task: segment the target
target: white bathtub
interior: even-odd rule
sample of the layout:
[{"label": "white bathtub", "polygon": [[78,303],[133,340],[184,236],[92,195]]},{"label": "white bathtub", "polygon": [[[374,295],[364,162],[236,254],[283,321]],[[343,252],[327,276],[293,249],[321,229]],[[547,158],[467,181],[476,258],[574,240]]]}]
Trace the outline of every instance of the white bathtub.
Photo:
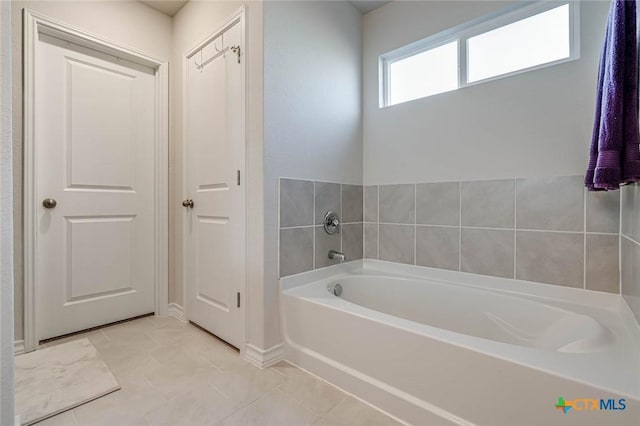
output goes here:
[{"label": "white bathtub", "polygon": [[[640,328],[620,296],[528,282],[366,260],[339,265],[281,279],[281,312],[287,360],[337,385],[404,422],[417,425],[472,424],[497,426],[526,425],[640,425]],[[580,410],[584,402],[565,414],[554,407],[560,395],[565,399],[625,399],[626,410]],[[343,292],[339,298],[330,291],[335,283],[342,284]]]}]

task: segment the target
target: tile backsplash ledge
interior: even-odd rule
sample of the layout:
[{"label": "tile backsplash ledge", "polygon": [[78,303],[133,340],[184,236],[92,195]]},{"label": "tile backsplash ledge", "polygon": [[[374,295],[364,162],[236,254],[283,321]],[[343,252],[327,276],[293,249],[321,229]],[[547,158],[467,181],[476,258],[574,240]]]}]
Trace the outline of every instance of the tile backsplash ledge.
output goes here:
[{"label": "tile backsplash ledge", "polygon": [[364,256],[369,258],[472,273],[616,293],[620,292],[619,258],[620,192],[588,192],[584,189],[581,176],[550,177],[364,186]]},{"label": "tile backsplash ledge", "polygon": [[[584,189],[581,176],[550,177],[362,186],[280,178],[280,277],[335,264],[326,256],[330,249],[343,251],[348,260],[367,258],[580,288],[613,293],[620,293],[620,191],[606,192],[588,192]],[[326,235],[320,223],[326,210],[336,210],[344,222],[340,234],[333,236]],[[635,241],[640,241],[640,222],[626,226],[639,236]]]}]

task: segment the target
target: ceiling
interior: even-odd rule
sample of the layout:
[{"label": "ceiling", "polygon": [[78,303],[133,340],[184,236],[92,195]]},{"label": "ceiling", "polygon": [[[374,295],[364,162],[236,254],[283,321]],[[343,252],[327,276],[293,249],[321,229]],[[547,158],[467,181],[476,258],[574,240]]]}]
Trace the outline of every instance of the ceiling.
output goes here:
[{"label": "ceiling", "polygon": [[[186,4],[188,0],[138,0],[142,3],[160,12],[172,17],[176,15],[181,8]],[[391,1],[371,0],[353,0],[349,2],[363,14],[365,14],[382,6]]]},{"label": "ceiling", "polygon": [[354,0],[349,2],[355,7],[363,14],[365,14],[382,6],[390,2],[391,1],[367,0]]},{"label": "ceiling", "polygon": [[180,9],[186,4],[188,0],[150,0],[142,1],[144,0],[139,0],[140,2],[156,10],[169,16],[175,16]]}]

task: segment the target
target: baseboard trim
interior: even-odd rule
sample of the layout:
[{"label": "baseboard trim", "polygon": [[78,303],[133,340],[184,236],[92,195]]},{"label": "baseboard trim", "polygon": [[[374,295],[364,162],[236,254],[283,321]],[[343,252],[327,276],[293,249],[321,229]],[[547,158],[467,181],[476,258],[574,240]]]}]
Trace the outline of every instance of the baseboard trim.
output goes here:
[{"label": "baseboard trim", "polygon": [[284,348],[283,344],[277,344],[265,350],[259,348],[251,344],[247,343],[244,355],[245,360],[260,368],[267,368],[275,364],[284,359]]},{"label": "baseboard trim", "polygon": [[176,303],[169,303],[167,313],[185,324],[187,321],[184,315],[184,311],[182,306]]},{"label": "baseboard trim", "polygon": [[25,353],[25,345],[24,340],[16,340],[14,343],[14,355],[19,355]]}]

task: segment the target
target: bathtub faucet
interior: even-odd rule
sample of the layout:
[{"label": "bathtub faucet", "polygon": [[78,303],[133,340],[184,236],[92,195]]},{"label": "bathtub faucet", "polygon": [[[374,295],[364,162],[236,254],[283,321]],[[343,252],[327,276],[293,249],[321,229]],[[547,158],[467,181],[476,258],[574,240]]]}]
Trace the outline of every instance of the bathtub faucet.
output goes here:
[{"label": "bathtub faucet", "polygon": [[328,258],[332,260],[340,260],[338,261],[342,263],[346,260],[344,253],[334,250],[330,250],[328,254]]}]

